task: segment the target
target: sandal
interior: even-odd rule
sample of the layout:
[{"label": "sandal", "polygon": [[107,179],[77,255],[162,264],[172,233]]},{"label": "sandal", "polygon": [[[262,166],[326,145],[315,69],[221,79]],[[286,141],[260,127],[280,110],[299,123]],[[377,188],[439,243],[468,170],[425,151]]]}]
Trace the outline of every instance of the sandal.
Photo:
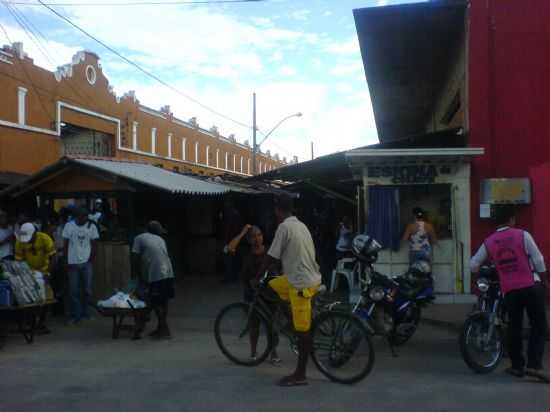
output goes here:
[{"label": "sandal", "polygon": [[525,372],[521,369],[517,369],[512,367],[508,367],[510,368],[505,369],[505,373],[506,373],[517,378],[522,378],[525,376]]},{"label": "sandal", "polygon": [[270,359],[270,363],[273,365],[278,365],[283,362],[282,361],[281,358],[277,357],[274,357]]},{"label": "sandal", "polygon": [[550,376],[547,372],[546,374],[542,369],[533,369],[529,368],[525,370],[525,375],[538,379],[543,382],[546,383],[550,383]]},{"label": "sandal", "polygon": [[290,375],[281,379],[278,383],[278,386],[284,387],[303,386],[308,385],[308,383],[307,379],[297,379],[294,375]]}]

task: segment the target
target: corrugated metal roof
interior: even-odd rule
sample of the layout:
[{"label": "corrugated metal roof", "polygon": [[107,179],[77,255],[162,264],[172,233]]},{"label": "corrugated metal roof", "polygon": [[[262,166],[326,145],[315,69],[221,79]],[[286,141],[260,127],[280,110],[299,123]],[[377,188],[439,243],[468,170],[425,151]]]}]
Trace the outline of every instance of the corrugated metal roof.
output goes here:
[{"label": "corrugated metal roof", "polygon": [[92,159],[70,158],[71,161],[128,179],[139,183],[174,193],[209,195],[218,195],[230,192],[230,188],[223,184],[211,182],[188,176],[167,170],[148,164],[129,161]]}]

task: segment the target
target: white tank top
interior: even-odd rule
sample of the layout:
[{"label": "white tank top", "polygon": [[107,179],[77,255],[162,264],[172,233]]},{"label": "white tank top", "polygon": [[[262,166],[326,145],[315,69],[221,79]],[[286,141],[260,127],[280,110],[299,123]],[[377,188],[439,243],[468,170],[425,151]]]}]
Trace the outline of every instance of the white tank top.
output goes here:
[{"label": "white tank top", "polygon": [[431,252],[431,246],[428,234],[425,228],[425,222],[420,221],[416,223],[416,231],[411,235],[410,240],[410,251],[418,251]]}]

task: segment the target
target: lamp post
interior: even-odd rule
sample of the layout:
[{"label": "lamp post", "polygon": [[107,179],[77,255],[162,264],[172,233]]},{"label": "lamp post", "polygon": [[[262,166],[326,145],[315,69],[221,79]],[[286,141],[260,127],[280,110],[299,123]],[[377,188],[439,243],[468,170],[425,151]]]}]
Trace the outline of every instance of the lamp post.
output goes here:
[{"label": "lamp post", "polygon": [[257,145],[257,135],[256,112],[256,93],[253,93],[253,151],[252,155],[253,159],[253,175],[257,175],[257,155],[258,149],[267,139],[282,123],[291,118],[296,117],[301,117],[302,113],[300,112],[292,114],[286,117],[281,120],[266,134],[264,136],[263,140]]}]

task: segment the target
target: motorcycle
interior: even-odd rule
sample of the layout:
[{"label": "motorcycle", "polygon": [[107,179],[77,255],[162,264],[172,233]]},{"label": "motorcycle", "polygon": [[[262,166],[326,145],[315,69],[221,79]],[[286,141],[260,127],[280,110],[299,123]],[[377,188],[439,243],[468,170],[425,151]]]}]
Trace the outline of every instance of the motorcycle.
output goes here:
[{"label": "motorcycle", "polygon": [[[375,272],[373,265],[377,259],[377,253],[370,252],[366,257],[361,251],[366,249],[371,250],[381,248],[377,241],[365,235],[360,235],[353,240],[358,245],[352,249],[360,261],[356,267],[359,272],[359,280],[361,284],[361,295],[354,305],[351,311],[365,322],[373,334],[385,336],[388,340],[393,356],[397,355],[395,347],[402,345],[412,338],[417,329],[420,322],[422,309],[435,300],[434,293],[433,280],[429,263],[424,261],[414,263],[404,275],[391,277]],[[363,242],[369,246],[362,246]]]},{"label": "motorcycle", "polygon": [[504,352],[504,341],[507,319],[497,271],[494,266],[482,266],[476,284],[479,294],[477,304],[467,318],[462,328],[459,341],[460,349],[463,360],[474,372],[482,374],[490,373],[498,367]]}]

